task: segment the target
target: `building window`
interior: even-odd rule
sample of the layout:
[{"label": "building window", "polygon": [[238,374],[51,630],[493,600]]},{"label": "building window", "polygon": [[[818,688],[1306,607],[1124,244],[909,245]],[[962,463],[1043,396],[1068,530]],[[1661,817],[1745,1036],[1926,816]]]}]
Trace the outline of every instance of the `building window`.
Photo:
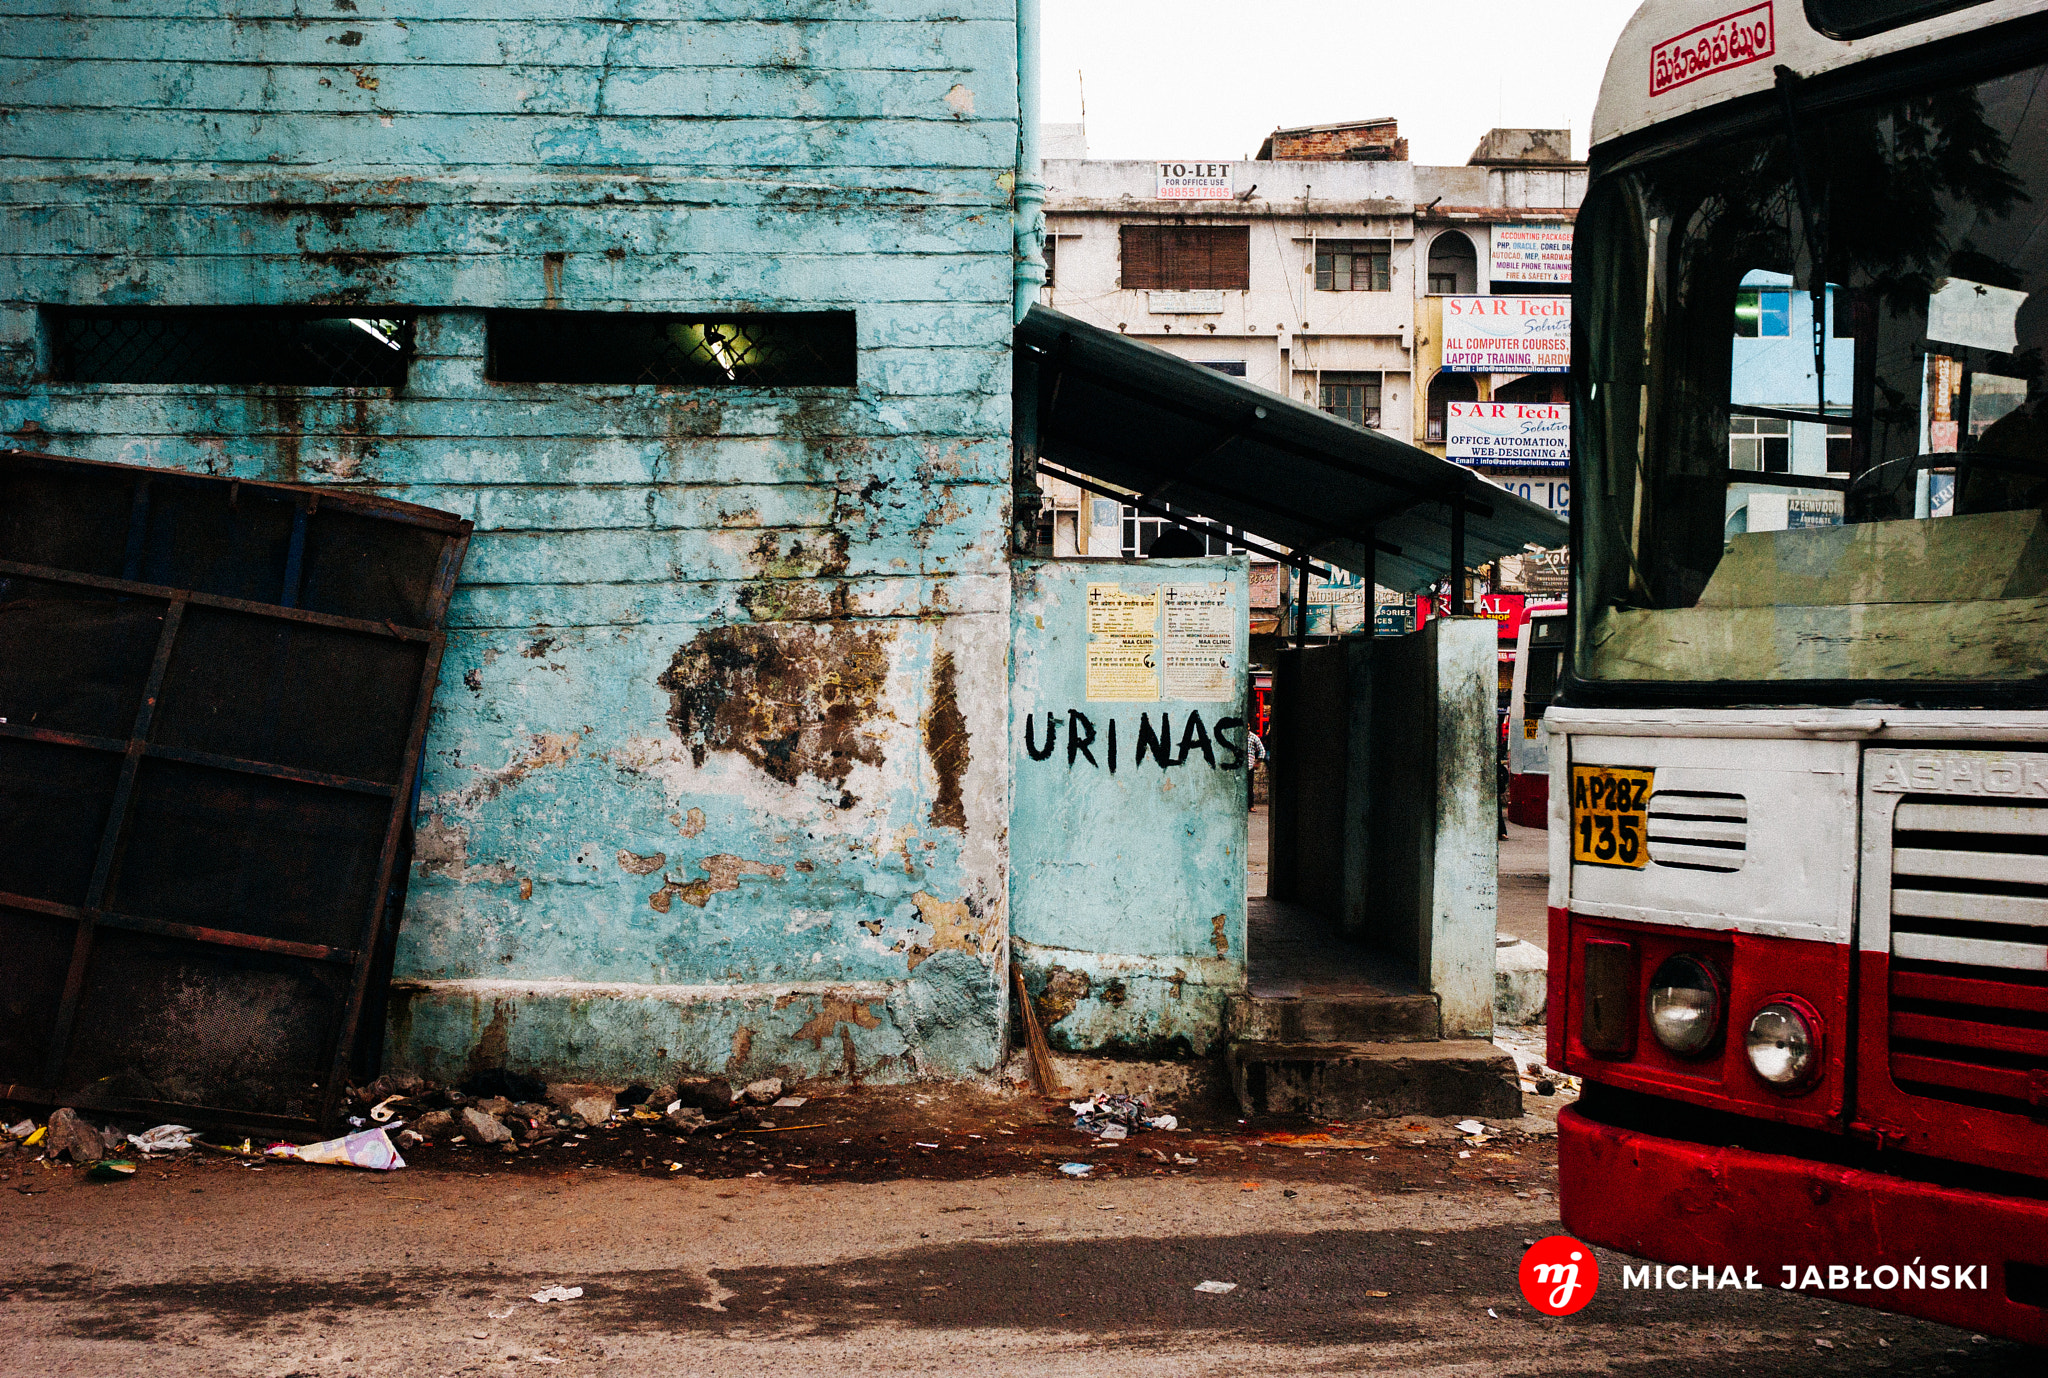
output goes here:
[{"label": "building window", "polygon": [[1390,291],[1390,245],[1368,241],[1318,240],[1316,244],[1315,269],[1316,289],[1326,291]]},{"label": "building window", "polygon": [[[1121,506],[1122,520],[1121,554],[1125,558],[1147,558],[1155,542],[1165,531],[1182,529],[1163,517],[1141,512],[1137,507],[1126,504]],[[1204,542],[1206,555],[1224,555],[1241,552],[1245,547],[1234,543],[1228,537],[1206,532],[1190,532]],[[1192,520],[1203,520],[1192,513],[1182,512]],[[1169,504],[1161,504],[1169,511],[1177,510]],[[1236,529],[1232,528],[1232,534],[1241,535]]]},{"label": "building window", "polygon": [[1729,418],[1730,467],[1734,469],[1776,473],[1788,473],[1791,446],[1789,422],[1777,419],[1738,416]]},{"label": "building window", "polygon": [[1381,421],[1382,376],[1377,373],[1323,372],[1320,376],[1320,409],[1362,426],[1377,429]]},{"label": "building window", "polygon": [[404,386],[413,349],[414,318],[379,314],[352,316],[294,310],[86,309],[51,308],[45,316],[52,347],[52,370],[55,381],[76,383],[393,388]]},{"label": "building window", "polygon": [[1058,236],[1051,234],[1044,235],[1043,249],[1044,267],[1045,271],[1044,286],[1049,289],[1055,286]]},{"label": "building window", "polygon": [[1790,294],[1787,290],[1747,288],[1737,291],[1734,334],[1739,338],[1786,337],[1790,336]]},{"label": "building window", "polygon": [[815,312],[713,316],[652,313],[536,310],[491,312],[487,316],[487,377],[493,381],[525,383],[767,387],[852,386],[856,381],[855,320],[852,312]]},{"label": "building window", "polygon": [[1247,373],[1246,361],[1241,360],[1205,360],[1196,362],[1200,366],[1225,375],[1237,377],[1245,377]]},{"label": "building window", "polygon": [[1172,225],[1126,225],[1121,227],[1121,286],[1127,290],[1249,290],[1249,226]]},{"label": "building window", "polygon": [[1427,398],[1426,440],[1430,443],[1446,443],[1448,404],[1453,401],[1477,402],[1476,381],[1471,374],[1440,372],[1430,381]]},{"label": "building window", "polygon": [[1461,232],[1453,230],[1440,233],[1431,241],[1428,260],[1428,292],[1432,295],[1469,295],[1477,292],[1477,258],[1475,249],[1469,237]]}]

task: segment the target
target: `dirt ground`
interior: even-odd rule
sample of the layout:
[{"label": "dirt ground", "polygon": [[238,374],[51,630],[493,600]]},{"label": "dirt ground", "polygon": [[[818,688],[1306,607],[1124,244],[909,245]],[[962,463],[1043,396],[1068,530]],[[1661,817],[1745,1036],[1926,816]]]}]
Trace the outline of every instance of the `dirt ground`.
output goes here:
[{"label": "dirt ground", "polygon": [[[514,1154],[468,1147],[409,1148],[406,1169],[381,1173],[213,1153],[154,1160],[128,1181],[101,1182],[16,1147],[0,1158],[0,1373],[215,1378],[411,1378],[416,1375],[928,1374],[974,1372],[1073,1378],[1379,1372],[1437,1375],[1918,1374],[1972,1378],[2040,1372],[2037,1355],[1942,1328],[1789,1293],[1619,1293],[1619,1257],[1599,1252],[1609,1286],[1578,1316],[1552,1321],[1521,1302],[1515,1268],[1529,1242],[1556,1231],[1553,1142],[1538,1118],[1481,1137],[1423,1118],[1345,1126],[1245,1122],[1194,1106],[1191,1127],[1104,1144],[1074,1132],[1064,1106],[961,1089],[881,1088],[809,1099],[775,1124],[713,1138],[634,1121]],[[566,1301],[533,1300],[552,1286],[581,1290]],[[1094,1164],[1085,1179],[1061,1174],[1066,1162]]]},{"label": "dirt ground", "polygon": [[[514,1151],[442,1141],[404,1146],[409,1168],[489,1179],[542,1179],[587,1173],[717,1180],[754,1178],[815,1185],[896,1181],[969,1181],[1023,1173],[1059,1176],[1062,1163],[1088,1162],[1095,1180],[1144,1177],[1339,1183],[1381,1193],[1415,1189],[1549,1191],[1556,1161],[1539,1116],[1480,1145],[1469,1145],[1449,1121],[1415,1117],[1350,1126],[1274,1116],[1251,1123],[1201,1104],[1168,1106],[1184,1120],[1180,1130],[1140,1132],[1121,1142],[1096,1140],[1075,1130],[1067,1102],[1001,1095],[969,1087],[871,1088],[809,1096],[803,1106],[769,1111],[759,1127],[683,1135],[662,1121],[625,1118]],[[264,1159],[261,1140],[250,1140],[251,1153],[198,1152],[157,1159],[141,1168],[142,1180],[195,1181],[241,1172],[332,1172],[336,1170]],[[0,1149],[0,1185],[33,1195],[77,1170],[37,1160],[34,1150]]]}]

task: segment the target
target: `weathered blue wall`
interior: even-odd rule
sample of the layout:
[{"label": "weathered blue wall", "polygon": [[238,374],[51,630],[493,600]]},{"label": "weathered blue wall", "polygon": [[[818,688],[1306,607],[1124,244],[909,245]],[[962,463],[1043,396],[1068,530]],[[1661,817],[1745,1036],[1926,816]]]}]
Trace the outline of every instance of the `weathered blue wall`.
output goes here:
[{"label": "weathered blue wall", "polygon": [[[1016,572],[1011,752],[1014,765],[1011,898],[1012,946],[1053,1047],[1159,1056],[1207,1052],[1222,1038],[1226,1000],[1244,990],[1246,967],[1246,773],[1248,559],[1019,561]],[[1225,594],[1235,635],[1228,701],[1110,701],[1087,696],[1088,588],[1104,582],[1142,598],[1167,585],[1212,584]],[[1142,727],[1162,729],[1168,733],[1164,766],[1157,748],[1141,758]]]},{"label": "weathered blue wall", "polygon": [[[1006,914],[1009,367],[1017,41],[1012,0],[335,0],[331,6],[280,0],[3,0],[0,15],[0,425],[15,444],[92,458],[369,489],[460,513],[476,521],[433,721],[389,1060],[449,1076],[480,1065],[618,1079],[688,1071],[893,1077],[988,1068],[1002,1047]],[[417,306],[420,354],[402,391],[62,385],[46,381],[36,308],[48,305],[327,305]],[[507,385],[485,381],[482,307],[664,310],[854,309],[859,327],[859,387],[787,391]]]}]

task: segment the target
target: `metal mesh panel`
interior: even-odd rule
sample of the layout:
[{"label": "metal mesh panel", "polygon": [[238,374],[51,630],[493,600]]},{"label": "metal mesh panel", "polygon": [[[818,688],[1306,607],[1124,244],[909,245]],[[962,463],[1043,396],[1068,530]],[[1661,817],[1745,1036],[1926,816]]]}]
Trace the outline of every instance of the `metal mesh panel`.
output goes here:
[{"label": "metal mesh panel", "polygon": [[488,317],[490,378],[503,382],[767,387],[850,386],[856,382],[856,344],[852,312],[818,312],[720,316],[536,311],[494,313]]},{"label": "metal mesh panel", "polygon": [[142,310],[50,311],[55,377],[65,382],[388,388],[404,385],[413,345],[413,318],[325,316],[269,311]]},{"label": "metal mesh panel", "polygon": [[354,948],[377,889],[377,866],[391,799],[150,758],[140,764],[123,851],[102,905],[111,912],[347,950]]},{"label": "metal mesh panel", "polygon": [[115,795],[121,763],[117,755],[50,743],[0,739],[0,863],[0,893],[70,905],[81,903],[87,894],[108,811]]},{"label": "metal mesh panel", "polygon": [[317,1111],[326,1077],[326,1032],[333,1027],[345,994],[347,970],[269,954],[206,948],[145,934],[102,930],[96,938],[63,1080],[75,1086],[95,1085],[108,1099],[217,1107],[226,1110],[311,1118]]},{"label": "metal mesh panel", "polygon": [[218,609],[194,608],[186,614],[160,693],[150,737],[163,745],[394,785],[399,783],[424,647],[317,625],[292,624]]},{"label": "metal mesh panel", "polygon": [[132,726],[161,631],[166,604],[158,599],[125,598],[103,591],[0,575],[0,648],[35,648],[32,654],[0,653],[0,704],[34,704],[33,722],[37,727],[103,738],[125,738]]},{"label": "metal mesh panel", "polygon": [[0,962],[0,1082],[19,1082],[38,1076],[54,1030],[74,940],[75,926],[68,921],[20,910],[0,909],[0,930],[6,934],[6,960]]},{"label": "metal mesh panel", "polygon": [[313,1130],[330,1114],[346,1067],[375,1053],[358,1035],[373,973],[388,970],[406,859],[406,823],[446,610],[470,526],[447,514],[369,498],[0,451],[0,839],[0,1021],[0,1096],[207,1122]]}]

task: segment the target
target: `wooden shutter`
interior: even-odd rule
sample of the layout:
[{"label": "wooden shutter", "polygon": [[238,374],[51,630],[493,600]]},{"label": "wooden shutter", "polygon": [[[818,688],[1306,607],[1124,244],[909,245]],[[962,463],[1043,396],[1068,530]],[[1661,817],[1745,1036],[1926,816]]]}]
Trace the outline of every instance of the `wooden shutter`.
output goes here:
[{"label": "wooden shutter", "polygon": [[1121,286],[1127,290],[1150,290],[1168,286],[1162,279],[1163,239],[1172,227],[1145,225],[1126,225],[1121,228]]},{"label": "wooden shutter", "polygon": [[1126,225],[1121,227],[1122,265],[1120,282],[1124,290],[1249,290],[1249,226],[1188,226]]}]

